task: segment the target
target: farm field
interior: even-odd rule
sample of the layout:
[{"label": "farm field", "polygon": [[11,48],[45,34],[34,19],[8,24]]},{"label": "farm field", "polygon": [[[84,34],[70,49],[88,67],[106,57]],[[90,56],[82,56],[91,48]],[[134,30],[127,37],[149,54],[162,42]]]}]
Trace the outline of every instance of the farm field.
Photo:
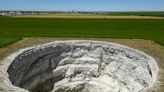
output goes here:
[{"label": "farm field", "polygon": [[151,40],[159,44],[164,45],[164,20],[162,19],[92,19],[86,18],[88,19],[82,18],[84,19],[78,18],[75,19],[69,18],[70,19],[64,18],[17,18],[0,18],[0,47],[2,47],[26,37],[60,37],[65,38],[63,37],[72,38],[109,38],[130,39],[140,39]]},{"label": "farm field", "polygon": [[99,14],[42,14],[40,15],[24,15],[12,16],[12,18],[52,18],[67,19],[80,19],[78,18],[83,19],[164,19],[164,17],[162,16],[158,16],[152,15],[146,16],[142,15],[144,16],[136,15],[120,15],[122,14],[114,15],[107,15],[103,14],[105,15],[101,14],[103,15]]},{"label": "farm field", "polygon": [[164,16],[164,12],[160,11],[162,12],[158,11],[154,12],[156,11],[149,12],[146,12],[142,11],[144,12],[111,12],[106,14],[109,15],[114,15],[112,16],[117,15],[115,16],[119,15],[122,16],[120,15],[125,16],[125,15],[127,16],[130,15],[128,16],[132,15],[143,16],[162,16],[160,17]]}]

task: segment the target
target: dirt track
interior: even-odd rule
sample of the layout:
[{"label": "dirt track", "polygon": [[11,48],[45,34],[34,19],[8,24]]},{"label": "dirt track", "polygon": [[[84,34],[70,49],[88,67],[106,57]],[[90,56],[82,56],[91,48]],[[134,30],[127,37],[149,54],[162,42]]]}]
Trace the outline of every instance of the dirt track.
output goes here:
[{"label": "dirt track", "polygon": [[49,14],[45,15],[29,15],[15,16],[11,17],[14,18],[66,18],[70,19],[68,18],[73,19],[79,19],[77,18],[84,19],[164,19],[164,17],[160,17],[146,16],[115,16],[101,15],[87,15],[89,14],[85,15],[84,14],[82,15],[83,14],[80,15],[76,14],[78,15],[72,14]]},{"label": "dirt track", "polygon": [[[149,92],[164,92],[164,47],[154,43],[154,42],[146,40],[130,39],[86,39],[87,40],[94,40],[105,41],[110,42],[117,43],[131,47],[135,49],[136,49],[140,50],[148,54],[156,59],[157,63],[159,65],[160,71],[159,69],[159,74],[158,79],[153,88],[148,91]],[[20,49],[21,48],[23,48],[39,44],[41,44],[57,40],[75,40],[78,38],[25,38],[25,39],[15,43],[3,48],[0,48],[0,63],[1,65],[1,61],[10,54]],[[0,84],[0,89],[4,88],[3,87],[2,88]],[[82,39],[82,40],[86,40],[84,39]]]}]

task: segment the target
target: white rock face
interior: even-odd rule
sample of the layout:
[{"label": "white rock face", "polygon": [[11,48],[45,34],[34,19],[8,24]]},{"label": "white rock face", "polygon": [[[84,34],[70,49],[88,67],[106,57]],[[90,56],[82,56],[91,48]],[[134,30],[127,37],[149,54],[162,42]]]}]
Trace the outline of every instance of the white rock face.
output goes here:
[{"label": "white rock face", "polygon": [[139,92],[143,91],[147,88],[152,86],[156,79],[158,71],[158,67],[155,62],[153,58],[140,51],[135,50],[128,47],[117,44],[109,43],[105,42],[93,41],[78,40],[76,41],[68,41],[54,42],[25,49],[20,52],[14,53],[15,57],[11,59],[12,55],[8,59],[11,63],[7,71],[9,75],[9,78],[13,85],[23,88],[32,92],[40,92],[40,90],[47,92]]}]

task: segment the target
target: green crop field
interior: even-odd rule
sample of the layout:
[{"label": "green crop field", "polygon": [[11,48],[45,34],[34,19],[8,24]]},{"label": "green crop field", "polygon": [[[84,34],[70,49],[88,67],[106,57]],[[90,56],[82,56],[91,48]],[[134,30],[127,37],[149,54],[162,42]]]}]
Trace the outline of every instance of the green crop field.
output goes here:
[{"label": "green crop field", "polygon": [[117,15],[122,16],[126,16],[124,15],[129,16],[127,15],[131,16],[130,15],[143,16],[157,16],[164,17],[164,12],[109,12],[107,13],[106,14],[106,15],[110,15],[115,16],[113,15],[119,16]]},{"label": "green crop field", "polygon": [[164,45],[164,20],[160,19],[109,19],[54,19],[46,18],[42,19],[36,18],[38,19],[30,18],[24,18],[26,19],[20,18],[0,18],[0,47],[2,47],[9,44],[19,40],[22,38],[27,37],[67,37],[88,38],[112,38],[133,39],[141,39],[152,40],[162,45]]}]

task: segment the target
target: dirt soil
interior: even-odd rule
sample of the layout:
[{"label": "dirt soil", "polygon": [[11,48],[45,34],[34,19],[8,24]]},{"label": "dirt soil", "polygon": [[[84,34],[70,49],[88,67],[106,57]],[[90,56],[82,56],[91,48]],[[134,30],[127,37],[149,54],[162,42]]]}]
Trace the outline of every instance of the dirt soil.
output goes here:
[{"label": "dirt soil", "polygon": [[46,14],[44,15],[26,15],[14,16],[11,18],[65,18],[76,19],[80,18],[81,19],[164,19],[164,17],[160,17],[150,16],[133,16],[135,15],[129,16],[119,16],[105,15],[96,15],[82,14]]},{"label": "dirt soil", "polygon": [[[117,39],[103,38],[105,39],[95,38],[86,39],[80,38],[81,39],[75,38],[24,38],[24,39],[8,46],[3,48],[0,48],[0,63],[1,65],[1,61],[5,59],[8,55],[17,51],[22,48],[23,48],[35,45],[41,44],[58,40],[58,41],[61,40],[92,40],[105,41],[109,42],[116,43],[128,46],[132,48],[137,49],[144,52],[149,55],[155,58],[160,69],[159,72],[157,80],[153,87],[149,89],[145,92],[164,92],[164,46],[159,45],[153,42],[148,40],[132,39]],[[0,81],[1,83],[1,79]]]}]

